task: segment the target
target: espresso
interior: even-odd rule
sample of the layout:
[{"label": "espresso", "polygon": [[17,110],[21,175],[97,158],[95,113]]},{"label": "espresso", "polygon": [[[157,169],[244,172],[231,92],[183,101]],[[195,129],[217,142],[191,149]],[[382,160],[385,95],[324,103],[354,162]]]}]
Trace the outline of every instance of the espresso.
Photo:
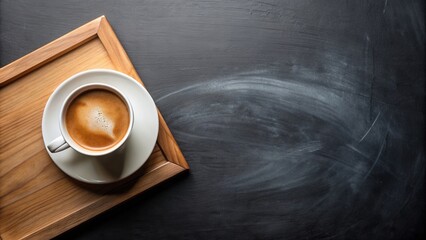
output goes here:
[{"label": "espresso", "polygon": [[98,89],[86,91],[82,93],[72,100],[67,110],[65,120],[67,130],[72,139],[83,148],[94,151],[101,151],[112,147],[120,141],[126,135],[130,122],[129,110],[121,98],[111,91],[105,90]]}]

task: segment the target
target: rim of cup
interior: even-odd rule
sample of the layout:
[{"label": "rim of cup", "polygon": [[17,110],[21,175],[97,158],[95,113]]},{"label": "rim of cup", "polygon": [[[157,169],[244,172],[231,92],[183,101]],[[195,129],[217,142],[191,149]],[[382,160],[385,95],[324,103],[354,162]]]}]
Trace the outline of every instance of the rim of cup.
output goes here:
[{"label": "rim of cup", "polygon": [[[88,83],[80,86],[71,92],[65,99],[60,109],[59,126],[63,139],[69,144],[71,148],[82,154],[90,156],[102,156],[107,155],[115,151],[119,148],[125,143],[129,136],[133,127],[134,117],[132,106],[129,100],[121,91],[114,87],[110,85],[103,83]],[[86,149],[73,140],[68,131],[66,124],[66,114],[69,106],[73,100],[81,94],[85,92],[94,89],[101,89],[113,92],[124,101],[129,113],[129,125],[125,135],[118,143],[111,147],[104,150],[99,151]]]}]

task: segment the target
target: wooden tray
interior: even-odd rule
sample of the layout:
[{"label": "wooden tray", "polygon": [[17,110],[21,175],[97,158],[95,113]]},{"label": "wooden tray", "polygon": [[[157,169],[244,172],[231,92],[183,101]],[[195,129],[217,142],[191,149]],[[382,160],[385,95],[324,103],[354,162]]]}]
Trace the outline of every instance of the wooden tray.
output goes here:
[{"label": "wooden tray", "polygon": [[118,70],[141,81],[132,64],[106,18],[102,16],[86,24],[50,43],[0,69],[0,239],[51,238],[164,181],[188,169],[190,169],[163,118],[159,112],[160,127],[157,143],[152,154],[144,166],[129,178],[114,184],[104,185],[91,185],[78,182],[64,174],[50,159],[43,145],[41,129],[42,113],[48,98],[57,86],[64,80],[80,71],[96,68],[106,68]]}]

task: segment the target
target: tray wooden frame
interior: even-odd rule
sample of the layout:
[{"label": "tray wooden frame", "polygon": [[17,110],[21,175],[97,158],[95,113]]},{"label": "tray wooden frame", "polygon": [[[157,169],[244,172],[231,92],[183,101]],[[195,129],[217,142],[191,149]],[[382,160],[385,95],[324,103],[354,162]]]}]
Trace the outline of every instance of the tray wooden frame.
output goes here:
[{"label": "tray wooden frame", "polygon": [[0,69],[0,239],[44,239],[51,238],[143,192],[172,177],[189,169],[188,164],[160,112],[158,111],[160,125],[157,143],[151,156],[141,169],[127,179],[116,183],[104,185],[93,185],[77,182],[60,171],[52,162],[44,148],[41,132],[41,118],[44,106],[51,93],[64,80],[77,72],[93,68],[111,68],[122,72],[131,76],[143,84],[134,67],[105,16],[101,16]]}]

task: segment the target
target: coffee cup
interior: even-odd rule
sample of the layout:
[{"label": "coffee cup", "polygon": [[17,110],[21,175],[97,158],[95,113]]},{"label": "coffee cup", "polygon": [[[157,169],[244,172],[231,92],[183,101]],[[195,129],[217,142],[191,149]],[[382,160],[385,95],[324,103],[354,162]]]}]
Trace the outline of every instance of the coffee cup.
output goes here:
[{"label": "coffee cup", "polygon": [[129,137],[133,126],[134,114],[130,101],[124,94],[114,87],[107,84],[99,83],[92,83],[78,87],[67,96],[60,109],[59,116],[59,127],[62,134],[49,143],[47,147],[50,152],[55,153],[62,151],[70,147],[80,153],[89,156],[106,156],[122,148]]}]

